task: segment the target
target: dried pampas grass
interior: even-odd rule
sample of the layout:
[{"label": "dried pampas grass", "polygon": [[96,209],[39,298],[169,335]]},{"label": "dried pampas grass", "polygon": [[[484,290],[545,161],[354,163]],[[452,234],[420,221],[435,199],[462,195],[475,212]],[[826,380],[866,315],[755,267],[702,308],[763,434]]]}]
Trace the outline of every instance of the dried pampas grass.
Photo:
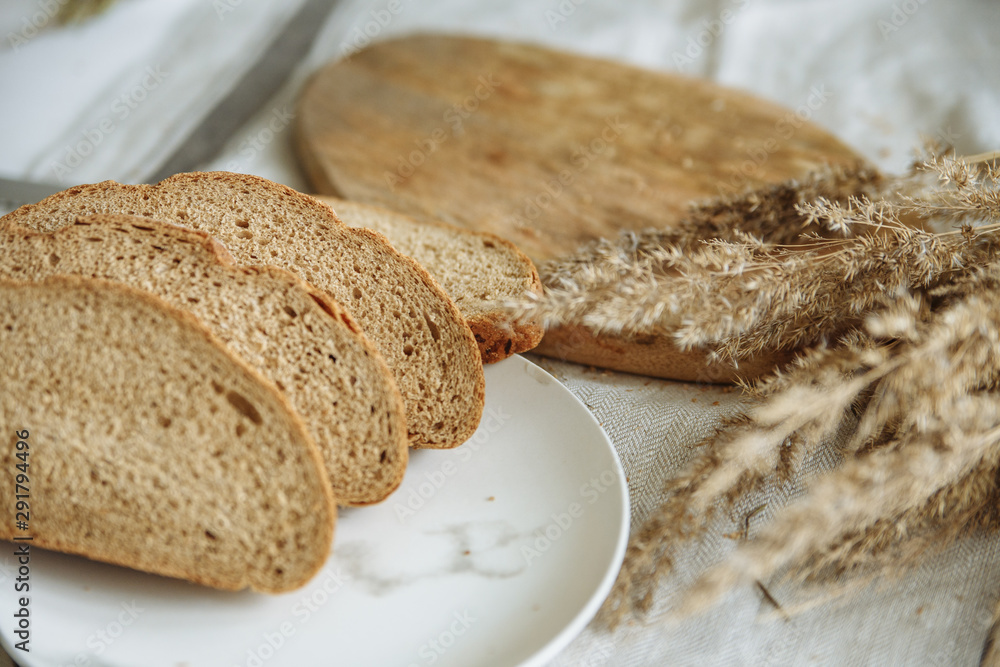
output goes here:
[{"label": "dried pampas grass", "polygon": [[510,305],[516,313],[555,324],[585,325],[595,331],[634,334],[669,332],[680,348],[707,347],[719,358],[738,360],[766,351],[796,350],[792,365],[746,389],[757,401],[705,443],[685,470],[667,482],[666,500],[632,537],[620,578],[605,611],[611,623],[650,608],[658,581],[672,570],[678,547],[706,535],[714,519],[752,491],[788,483],[801,472],[803,462],[848,424],[854,431],[840,452],[842,463],[830,473],[807,481],[805,494],[691,588],[685,609],[703,608],[732,586],[776,578],[829,581],[851,571],[889,565],[894,571],[972,530],[1000,526],[1000,390],[1000,170],[989,164],[996,154],[963,160],[935,150],[922,157],[907,175],[888,179],[863,166],[828,170],[797,181],[701,205],[678,228],[627,234],[541,267],[546,294]]}]

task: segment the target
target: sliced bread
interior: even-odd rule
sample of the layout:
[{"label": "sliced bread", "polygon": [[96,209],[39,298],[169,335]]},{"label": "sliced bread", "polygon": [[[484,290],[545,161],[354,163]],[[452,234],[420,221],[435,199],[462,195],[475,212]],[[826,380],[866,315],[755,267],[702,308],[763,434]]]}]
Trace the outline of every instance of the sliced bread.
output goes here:
[{"label": "sliced bread", "polygon": [[326,196],[317,198],[332,207],[340,219],[350,226],[371,229],[385,235],[396,250],[415,260],[429,272],[454,301],[474,334],[484,363],[493,363],[535,347],[542,340],[543,328],[539,323],[515,321],[500,305],[504,300],[520,298],[527,292],[541,293],[542,289],[537,270],[529,258],[511,243],[492,234],[467,230],[443,223],[421,222],[403,214],[386,208]]},{"label": "sliced bread", "polygon": [[71,224],[78,216],[99,213],[122,213],[162,220],[203,231],[222,241],[239,264],[250,266],[274,265],[292,271],[346,306],[384,357],[394,375],[406,405],[407,425],[411,446],[445,448],[459,445],[474,434],[483,410],[484,376],[477,343],[456,306],[429,274],[414,261],[394,250],[380,234],[345,226],[325,204],[286,187],[258,177],[224,172],[180,174],[153,186],[123,185],[110,181],[70,188],[33,205],[23,207],[0,219],[0,226],[13,223],[46,232]]},{"label": "sliced bread", "polygon": [[274,383],[306,422],[307,429],[322,453],[336,500],[345,505],[369,504],[386,498],[401,482],[408,458],[404,407],[388,368],[345,311],[313,287],[288,272],[271,267],[249,268],[234,266],[224,247],[203,233],[133,216],[107,214],[80,218],[75,223],[47,235],[10,224],[0,230],[0,276],[35,281],[57,273],[107,279],[149,291],[174,306],[189,311],[237,355]]},{"label": "sliced bread", "polygon": [[[336,511],[319,454],[299,419],[275,387],[223,347],[194,317],[148,294],[113,283],[63,276],[32,284],[0,279],[0,360],[5,370],[0,389],[0,490],[12,515],[0,523],[0,539],[32,536],[31,544],[224,589],[281,592],[302,586],[324,563],[331,547]],[[30,496],[24,519],[28,528],[16,528],[13,513],[14,492]]]}]

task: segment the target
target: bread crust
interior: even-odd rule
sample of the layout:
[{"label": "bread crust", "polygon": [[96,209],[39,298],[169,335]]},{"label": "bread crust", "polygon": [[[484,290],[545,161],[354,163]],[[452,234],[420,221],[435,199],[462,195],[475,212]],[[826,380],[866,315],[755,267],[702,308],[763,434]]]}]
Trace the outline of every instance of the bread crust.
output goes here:
[{"label": "bread crust", "polygon": [[786,365],[794,356],[793,352],[777,351],[759,355],[740,361],[738,365],[728,362],[710,361],[710,351],[703,348],[684,350],[677,347],[669,336],[665,334],[629,337],[606,333],[598,335],[581,326],[561,326],[548,329],[535,353],[551,358],[630,373],[672,380],[702,383],[730,384],[741,381],[751,381]]},{"label": "bread crust", "polygon": [[[665,226],[685,215],[689,202],[770,182],[780,182],[827,163],[854,163],[858,154],[815,123],[795,123],[795,131],[777,138],[793,111],[747,93],[704,80],[525,43],[436,33],[419,33],[378,40],[355,54],[317,69],[301,88],[293,128],[295,153],[313,191],[388,207],[422,219],[438,219],[474,230],[494,232],[514,242],[536,262],[562,257],[599,238],[616,238],[621,231]],[[488,80],[490,93],[473,114],[452,126],[447,111]],[[746,168],[750,148],[767,156]]]},{"label": "bread crust", "polygon": [[[856,151],[812,122],[796,123],[795,133],[775,143],[775,128],[783,128],[793,111],[761,98],[710,82],[529,44],[428,32],[380,40],[350,57],[319,68],[303,86],[293,127],[295,153],[313,190],[404,212],[418,220],[441,219],[468,229],[494,232],[513,242],[537,263],[566,256],[599,239],[614,239],[623,231],[670,227],[686,215],[690,202],[791,179],[825,165],[850,165],[860,160]],[[735,375],[718,367],[698,369],[692,356],[673,348],[669,337],[658,346],[638,345],[626,352],[610,351],[584,336],[585,349],[573,352],[566,345],[579,336],[557,331],[547,334],[537,352],[590,364],[677,379],[701,376],[719,378]],[[444,141],[415,163],[400,148],[420,146],[445,110],[468,94],[468,86],[486,71],[497,88],[461,129],[441,128]],[[620,351],[633,344],[608,335],[606,345]],[[747,152],[767,155],[748,167]]]},{"label": "bread crust", "polygon": [[501,310],[470,317],[467,321],[479,346],[481,356],[484,363],[491,364],[501,361],[512,355],[530,351],[536,348],[543,339],[544,328],[534,321],[525,321],[511,326],[509,316],[504,315]]}]

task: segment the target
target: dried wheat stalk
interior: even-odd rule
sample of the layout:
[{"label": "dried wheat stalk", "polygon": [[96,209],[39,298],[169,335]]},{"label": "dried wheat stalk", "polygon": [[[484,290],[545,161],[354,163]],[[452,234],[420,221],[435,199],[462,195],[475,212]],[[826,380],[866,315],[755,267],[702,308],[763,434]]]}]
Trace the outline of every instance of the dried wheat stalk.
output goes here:
[{"label": "dried wheat stalk", "polygon": [[686,599],[689,610],[709,604],[732,585],[784,575],[793,579],[827,579],[892,558],[893,568],[950,543],[968,529],[998,526],[1000,444],[1000,168],[932,152],[903,177],[885,178],[863,167],[831,170],[794,182],[699,206],[678,229],[625,234],[616,242],[599,242],[573,256],[541,267],[547,294],[510,305],[515,312],[560,324],[581,324],[599,332],[670,333],[680,347],[710,347],[718,356],[736,359],[778,349],[799,351],[793,365],[748,389],[759,401],[707,442],[688,468],[667,483],[667,499],[632,538],[621,575],[607,607],[612,623],[650,606],[659,579],[671,570],[678,547],[707,533],[712,519],[750,491],[788,482],[799,473],[803,461],[846,423],[856,423],[853,438],[843,446],[843,463],[831,473],[809,481],[804,498],[780,512],[768,527],[696,584]]}]

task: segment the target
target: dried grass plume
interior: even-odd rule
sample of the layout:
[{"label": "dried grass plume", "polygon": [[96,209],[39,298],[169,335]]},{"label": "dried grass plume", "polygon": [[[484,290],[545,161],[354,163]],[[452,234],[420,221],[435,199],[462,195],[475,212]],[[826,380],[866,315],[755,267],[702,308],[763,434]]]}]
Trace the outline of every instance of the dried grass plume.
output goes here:
[{"label": "dried grass plume", "polygon": [[703,608],[732,586],[783,578],[826,581],[861,568],[888,567],[895,571],[971,530],[998,527],[1000,450],[1000,174],[995,154],[962,159],[938,150],[923,155],[905,176],[885,177],[862,165],[827,170],[796,181],[700,205],[675,229],[637,232],[591,245],[570,257],[541,266],[546,294],[509,305],[515,312],[554,324],[583,325],[597,332],[670,335],[680,348],[707,347],[718,357],[737,360],[776,349],[797,351],[793,365],[747,389],[756,400],[751,408],[702,445],[699,456],[667,483],[666,500],[633,535],[622,572],[605,612],[612,623],[651,608],[659,581],[672,570],[678,547],[705,536],[715,518],[753,490],[791,483],[806,460],[848,423],[854,434],[838,453],[843,462],[831,472],[808,481],[805,495],[778,513],[767,527],[699,580],[686,597],[687,609]]}]

